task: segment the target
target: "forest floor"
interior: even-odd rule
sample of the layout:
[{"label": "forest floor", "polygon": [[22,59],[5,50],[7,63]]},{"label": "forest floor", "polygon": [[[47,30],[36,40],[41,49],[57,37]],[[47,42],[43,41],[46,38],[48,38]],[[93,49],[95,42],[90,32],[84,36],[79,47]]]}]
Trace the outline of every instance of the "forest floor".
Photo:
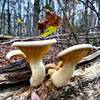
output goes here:
[{"label": "forest floor", "polygon": [[[76,69],[72,77],[66,85],[61,88],[57,88],[50,83],[49,80],[48,76],[46,76],[46,78],[42,84],[39,87],[35,88],[31,87],[29,83],[29,78],[25,80],[21,80],[13,83],[10,78],[6,79],[7,75],[9,75],[10,72],[9,69],[7,69],[7,72],[3,71],[7,68],[12,68],[11,67],[13,62],[13,67],[16,67],[16,62],[20,62],[19,67],[22,67],[23,62],[21,62],[24,59],[20,58],[21,57],[14,58],[10,61],[9,62],[6,58],[6,54],[13,49],[17,49],[11,47],[11,44],[0,44],[0,100],[38,100],[100,100],[100,50],[98,50],[92,53],[99,52],[98,56],[88,61],[84,61],[83,63],[79,63],[76,67]],[[56,47],[52,47],[49,52],[44,59],[44,63],[46,64],[54,62],[55,63],[57,63],[55,57],[58,53],[58,52],[62,50],[62,48]],[[22,70],[18,71],[21,72],[22,72]],[[25,60],[24,63],[26,63]],[[27,67],[26,65],[25,67]],[[30,73],[29,74],[30,76]]]}]

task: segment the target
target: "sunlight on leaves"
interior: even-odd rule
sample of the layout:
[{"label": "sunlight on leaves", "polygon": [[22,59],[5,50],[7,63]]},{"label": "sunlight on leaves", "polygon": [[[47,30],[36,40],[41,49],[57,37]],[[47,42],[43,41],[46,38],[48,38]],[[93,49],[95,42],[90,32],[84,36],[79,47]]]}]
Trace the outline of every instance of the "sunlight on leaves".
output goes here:
[{"label": "sunlight on leaves", "polygon": [[44,37],[46,37],[50,35],[54,32],[56,32],[57,28],[56,26],[49,26],[44,32],[41,36]]}]

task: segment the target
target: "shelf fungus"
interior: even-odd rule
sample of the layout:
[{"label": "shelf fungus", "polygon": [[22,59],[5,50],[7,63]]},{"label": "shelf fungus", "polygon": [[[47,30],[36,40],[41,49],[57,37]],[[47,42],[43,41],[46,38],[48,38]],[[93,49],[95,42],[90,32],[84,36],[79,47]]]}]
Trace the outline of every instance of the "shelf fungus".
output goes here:
[{"label": "shelf fungus", "polygon": [[47,40],[33,41],[28,41],[18,42],[14,42],[12,45],[12,47],[17,47],[21,50],[15,50],[8,52],[7,57],[9,59],[13,57],[14,56],[21,56],[25,58],[30,65],[31,71],[32,71],[32,75],[30,79],[30,84],[35,87],[39,85],[43,82],[45,75],[45,67],[42,61],[43,56],[47,53],[50,46],[54,43],[56,43],[56,40],[54,39],[49,39],[51,40]]},{"label": "shelf fungus", "polygon": [[51,80],[53,84],[57,87],[61,87],[64,86],[71,77],[75,69],[75,67],[80,60],[84,57],[86,56],[92,51],[93,47],[92,45],[86,44],[78,44],[80,45],[76,45],[68,48],[64,50],[57,55],[57,58],[60,59],[60,63],[62,61],[63,64],[62,65],[59,69],[60,70],[53,71],[51,76]]}]

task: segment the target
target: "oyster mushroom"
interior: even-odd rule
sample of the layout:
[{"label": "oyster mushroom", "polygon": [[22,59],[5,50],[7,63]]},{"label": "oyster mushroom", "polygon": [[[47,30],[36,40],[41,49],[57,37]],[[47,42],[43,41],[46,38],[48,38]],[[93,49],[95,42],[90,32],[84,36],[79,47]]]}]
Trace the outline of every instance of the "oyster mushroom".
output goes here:
[{"label": "oyster mushroom", "polygon": [[8,52],[6,57],[8,58],[6,59],[11,59],[12,57],[19,56],[26,58],[26,55],[20,50],[11,50],[13,51]]},{"label": "oyster mushroom", "polygon": [[58,70],[54,71],[54,72],[51,76],[51,80],[56,87],[60,87],[64,86],[71,77],[75,69],[75,67],[80,60],[84,57],[88,55],[90,52],[91,50],[92,52],[93,47],[91,45],[87,44],[79,44],[81,45],[77,45],[70,47],[69,48],[64,50],[57,55],[57,58],[61,60],[63,64],[63,66]]},{"label": "oyster mushroom", "polygon": [[45,67],[42,61],[43,56],[47,53],[50,46],[54,43],[56,43],[56,40],[55,39],[51,39],[49,40],[33,41],[16,42],[15,41],[12,45],[12,47],[17,47],[22,51],[19,51],[15,50],[17,51],[12,51],[7,54],[7,56],[9,59],[13,56],[19,55],[24,57],[30,65],[31,71],[32,71],[32,75],[30,79],[30,84],[35,87],[36,86],[40,85],[43,81],[45,76]]}]

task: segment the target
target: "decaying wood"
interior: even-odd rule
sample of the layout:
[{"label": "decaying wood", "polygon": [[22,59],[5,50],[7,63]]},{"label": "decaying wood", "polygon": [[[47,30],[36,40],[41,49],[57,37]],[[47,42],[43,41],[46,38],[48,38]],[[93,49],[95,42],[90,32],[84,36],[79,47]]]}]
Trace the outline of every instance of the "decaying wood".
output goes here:
[{"label": "decaying wood", "polygon": [[[19,60],[21,61],[17,61],[13,63],[10,63],[9,65],[2,67],[0,67],[0,74],[9,72],[13,72],[19,70],[23,70],[27,68],[29,67],[29,66],[27,62],[24,60]],[[28,66],[28,67],[27,67],[27,66]]]},{"label": "decaying wood", "polygon": [[96,58],[96,57],[100,56],[100,50],[99,50],[95,52],[86,57],[83,58],[79,63],[79,64],[88,62]]},{"label": "decaying wood", "polygon": [[99,46],[95,48],[98,50],[100,50],[100,46]]},{"label": "decaying wood", "polygon": [[93,81],[95,79],[99,79],[100,75],[100,62],[96,62],[96,63],[88,68],[85,68],[85,70],[78,69],[75,71],[74,72],[73,77],[76,76],[81,76],[81,78],[85,81],[90,80],[88,81]]},{"label": "decaying wood", "polygon": [[25,60],[22,60],[11,64],[8,66],[4,67],[0,67],[0,86],[4,85],[5,83],[6,85],[9,84],[18,83],[19,82],[27,80],[26,81],[28,80],[29,82],[29,76],[30,78],[31,74],[30,68],[28,64]]},{"label": "decaying wood", "polygon": [[9,40],[11,41],[1,42],[0,45],[6,45],[7,44],[8,45],[14,42],[20,41],[31,40],[33,38],[23,38],[25,39],[21,38],[14,38],[16,39],[12,38],[14,39]]},{"label": "decaying wood", "polygon": [[[27,37],[23,38],[22,36],[22,38],[18,37],[14,38],[14,37],[8,41],[5,41],[4,43],[4,41],[0,43],[0,45],[10,44],[17,41],[27,41],[31,40],[29,41],[33,40],[33,41],[38,40],[42,40],[46,39],[44,40],[49,39],[55,39],[53,38],[57,39],[57,40],[59,44],[59,40],[62,41],[67,41],[67,39],[68,35],[66,34],[58,34],[56,35],[51,36],[47,37],[44,37],[46,38],[39,36],[31,37]],[[64,38],[65,38],[65,39],[64,40]]]},{"label": "decaying wood", "polygon": [[[80,93],[83,93],[85,88],[86,87],[95,80],[98,80],[100,77],[100,62],[97,62],[99,63],[94,63],[96,64],[92,65],[84,70],[80,69],[78,69],[74,72],[73,76],[69,82],[63,87],[58,89],[54,88],[53,88],[50,86],[48,87],[47,83],[44,82],[40,87],[36,88],[36,89],[29,86],[30,85],[23,87],[23,86],[18,89],[15,91],[13,89],[13,93],[10,89],[10,91],[8,91],[9,94],[6,96],[8,97],[4,96],[7,98],[13,98],[9,100],[30,100],[31,95],[32,91],[36,91],[38,92],[40,97],[41,97],[40,94],[44,94],[43,95],[45,94],[45,100],[58,100],[62,98],[67,99],[65,98],[70,98],[71,100],[71,97],[80,95]],[[7,92],[6,90],[6,95],[7,93]],[[42,100],[44,100],[43,98]]]},{"label": "decaying wood", "polygon": [[4,35],[0,35],[0,40],[5,39],[10,39],[14,38],[14,36]]},{"label": "decaying wood", "polygon": [[[62,99],[67,100],[75,100],[73,99],[77,100],[81,100],[83,96],[84,98],[86,95],[87,99],[86,98],[83,100],[99,100],[100,98],[100,96],[95,97],[93,97],[97,94],[98,96],[98,94],[100,95],[100,62],[97,62],[99,63],[95,63],[92,67],[91,65],[90,67],[85,69],[85,71],[81,70],[82,69],[77,69],[74,73],[73,77],[71,79],[69,83],[68,81],[68,85],[67,83],[62,89],[61,87],[60,92],[59,90],[56,96],[51,95],[53,96],[52,97],[53,99],[51,100],[58,100]],[[88,91],[87,94],[86,91],[87,91]],[[90,93],[89,95],[88,92]],[[98,88],[95,88],[96,87]]]},{"label": "decaying wood", "polygon": [[[29,78],[31,75],[31,73],[29,65],[25,60],[20,60],[22,61],[18,61],[14,63],[12,63],[8,66],[2,67],[0,67],[0,85],[5,84],[11,84],[22,81],[27,80],[29,80]],[[100,50],[97,51],[90,55],[86,57],[79,62],[79,65],[81,65],[90,61],[94,59],[99,56],[100,56]]]},{"label": "decaying wood", "polygon": [[[46,96],[45,95],[46,100],[50,100],[50,95],[52,96],[51,100],[58,100],[60,98],[61,100],[61,97],[59,96],[65,95],[65,97],[70,95],[71,96],[72,96],[72,94],[78,95],[76,94],[84,88],[84,86],[88,86],[89,83],[93,82],[93,80],[98,80],[100,77],[100,62],[96,63],[95,64],[88,67],[83,70],[81,69],[83,68],[77,69],[76,69],[73,75],[73,76],[69,82],[62,88],[58,90],[57,88],[57,90],[47,85],[48,81],[47,78],[38,89],[34,89],[30,87],[29,86],[29,81],[31,74],[30,68],[28,64],[25,60],[23,60],[13,63],[12,62],[9,66],[3,67],[0,68],[0,90],[2,90],[0,93],[0,99],[3,98],[2,100],[5,100],[9,98],[11,100],[29,100],[32,91],[38,91],[39,95],[41,94],[45,94]],[[79,65],[84,66],[84,64],[88,63],[93,60],[100,57],[100,50],[97,51],[86,57],[79,63]],[[28,82],[28,85],[26,86],[22,83],[26,83],[24,82]],[[8,89],[5,89],[5,85],[6,87]],[[54,91],[56,92],[54,95]],[[20,86],[20,88],[17,87]],[[14,88],[14,90],[11,89]],[[21,85],[20,83],[21,81]],[[12,86],[13,84],[13,88]],[[4,94],[3,92],[4,90]],[[15,85],[16,84],[18,85]],[[2,89],[3,87],[3,90]],[[72,91],[74,92],[71,92]]]}]

